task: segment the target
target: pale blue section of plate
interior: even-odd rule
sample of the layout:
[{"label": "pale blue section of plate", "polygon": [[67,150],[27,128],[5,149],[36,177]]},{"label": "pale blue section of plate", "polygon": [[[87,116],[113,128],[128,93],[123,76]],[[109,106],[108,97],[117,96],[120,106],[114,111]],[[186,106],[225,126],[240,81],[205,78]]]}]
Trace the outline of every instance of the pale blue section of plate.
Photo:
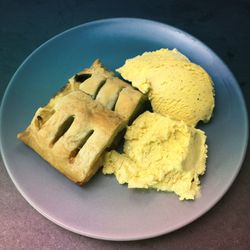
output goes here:
[{"label": "pale blue section of plate", "polygon": [[[30,55],[19,68],[13,77],[4,96],[1,109],[1,150],[4,161],[9,174],[19,191],[31,205],[46,217],[61,226],[74,232],[96,238],[118,240],[128,240],[149,238],[170,232],[190,223],[210,209],[226,192],[235,178],[242,163],[246,148],[248,136],[248,123],[246,109],[241,92],[235,79],[227,67],[209,48],[193,37],[182,31],[161,23],[139,19],[121,18],[97,21],[78,26],[63,33],[49,40]],[[46,104],[50,97],[64,85],[69,77],[81,69],[90,65],[96,58],[100,58],[108,68],[113,70],[122,65],[127,58],[140,54],[145,51],[157,50],[164,47],[169,48],[176,48],[192,60],[205,68],[213,78],[216,92],[216,107],[212,121],[208,124],[200,126],[208,134],[209,155],[206,174],[202,179],[201,197],[194,202],[180,202],[175,194],[159,193],[154,191],[128,190],[126,186],[118,185],[112,176],[104,176],[100,173],[83,188],[76,186],[52,168],[36,154],[16,139],[16,134],[24,129],[28,124],[37,108]]]}]

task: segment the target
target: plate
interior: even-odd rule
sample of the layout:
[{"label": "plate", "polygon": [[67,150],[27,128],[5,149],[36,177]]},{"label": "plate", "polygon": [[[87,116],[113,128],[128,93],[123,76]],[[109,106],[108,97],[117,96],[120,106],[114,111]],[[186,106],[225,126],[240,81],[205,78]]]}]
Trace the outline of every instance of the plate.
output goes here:
[{"label": "plate", "polygon": [[[45,43],[33,52],[22,64],[12,78],[4,96],[1,109],[1,149],[4,162],[10,176],[19,191],[30,204],[39,212],[47,218],[62,227],[79,234],[95,238],[110,240],[133,240],[149,238],[165,234],[185,226],[202,215],[215,205],[230,187],[240,168],[245,154],[248,136],[248,124],[245,104],[237,82],[231,72],[218,56],[202,43],[192,36],[180,30],[168,25],[148,20],[128,18],[119,18],[95,21],[75,27],[56,36]],[[194,62],[199,64],[207,70],[214,80],[216,95],[216,107],[212,121],[208,124],[200,126],[205,130],[208,137],[209,155],[206,175],[200,179],[202,183],[201,196],[195,201],[179,201],[177,196],[171,193],[128,189],[126,185],[119,185],[113,176],[103,176],[100,171],[85,187],[80,187],[72,183],[50,166],[29,148],[16,139],[16,134],[24,129],[28,124],[37,108],[46,104],[50,97],[62,87],[70,76],[91,64],[96,58],[100,58],[107,67],[113,70],[122,65],[126,59],[147,51],[163,48],[176,48],[187,56]]]}]

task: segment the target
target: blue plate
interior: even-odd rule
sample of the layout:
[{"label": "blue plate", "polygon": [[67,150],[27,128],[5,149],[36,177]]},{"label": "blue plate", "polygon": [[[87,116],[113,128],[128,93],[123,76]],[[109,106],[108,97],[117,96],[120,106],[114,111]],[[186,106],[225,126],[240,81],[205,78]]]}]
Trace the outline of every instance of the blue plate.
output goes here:
[{"label": "blue plate", "polygon": [[[97,21],[81,25],[64,32],[54,37],[34,51],[22,64],[13,77],[4,96],[1,109],[1,149],[4,162],[10,176],[17,188],[24,197],[34,208],[48,219],[65,228],[79,234],[101,239],[118,240],[131,240],[148,238],[164,234],[185,226],[202,215],[218,202],[229,188],[239,171],[245,154],[248,136],[248,123],[246,109],[238,84],[231,72],[218,56],[202,43],[195,38],[180,30],[164,24],[147,20],[127,18],[119,18]],[[50,166],[29,148],[16,139],[16,135],[28,125],[36,109],[46,104],[52,95],[61,88],[70,76],[91,64],[96,58],[100,58],[107,67],[113,70],[122,65],[126,59],[148,51],[156,50],[162,48],[175,48],[206,69],[214,80],[216,95],[216,106],[213,119],[210,123],[202,126],[208,137],[209,154],[206,175],[200,179],[202,183],[201,196],[195,201],[180,202],[175,194],[142,190],[129,190],[126,185],[118,185],[113,176],[104,176],[99,172],[85,187],[80,187],[72,183]]]}]

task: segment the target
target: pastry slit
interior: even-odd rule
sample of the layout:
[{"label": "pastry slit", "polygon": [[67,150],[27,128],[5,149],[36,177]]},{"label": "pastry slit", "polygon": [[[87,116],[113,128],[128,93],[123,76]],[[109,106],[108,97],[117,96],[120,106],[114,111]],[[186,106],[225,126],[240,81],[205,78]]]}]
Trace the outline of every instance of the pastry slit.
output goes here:
[{"label": "pastry slit", "polygon": [[112,107],[111,108],[112,111],[115,111],[116,104],[119,98],[121,91],[126,87],[121,87],[123,88],[120,88],[117,94],[116,99],[115,99]]},{"label": "pastry slit", "polygon": [[38,129],[39,131],[45,123],[50,119],[55,112],[55,110],[50,110],[52,111],[40,112],[39,115],[36,116],[35,125]]},{"label": "pastry slit", "polygon": [[94,132],[94,130],[90,130],[86,135],[85,137],[81,139],[79,143],[75,149],[71,151],[69,158],[69,162],[72,163],[74,162],[74,160],[78,154],[79,152],[82,148],[87,142],[91,136]]},{"label": "pastry slit", "polygon": [[76,74],[74,77],[74,79],[75,81],[83,83],[83,82],[92,76],[92,74]]},{"label": "pastry slit", "polygon": [[74,121],[74,116],[72,115],[70,116],[60,125],[54,138],[51,143],[51,147],[52,146],[66,133],[71,126]]},{"label": "pastry slit", "polygon": [[93,99],[97,99],[96,98],[101,89],[104,85],[105,84],[107,79],[106,79],[102,81],[101,82],[96,90],[95,95],[94,93]]},{"label": "pastry slit", "polygon": [[41,128],[43,124],[43,120],[42,116],[38,115],[37,118],[37,125],[38,129],[42,129]]}]

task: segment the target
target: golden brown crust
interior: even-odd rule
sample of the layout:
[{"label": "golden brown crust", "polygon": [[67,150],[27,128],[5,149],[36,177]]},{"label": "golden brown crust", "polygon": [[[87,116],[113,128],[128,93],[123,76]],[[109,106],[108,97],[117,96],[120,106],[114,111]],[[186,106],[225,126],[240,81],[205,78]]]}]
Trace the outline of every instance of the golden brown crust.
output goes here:
[{"label": "golden brown crust", "polygon": [[[101,165],[100,160],[105,149],[110,146],[117,133],[125,127],[125,122],[118,116],[114,112],[110,111],[81,91],[77,90],[59,98],[53,105],[49,104],[43,108],[38,109],[31,123],[25,131],[18,134],[18,138],[32,148],[53,166],[74,182],[79,183],[86,183],[90,178],[98,169]],[[54,113],[42,124],[36,121],[42,117],[45,110],[49,110],[53,106]]]},{"label": "golden brown crust", "polygon": [[[129,122],[134,115],[140,106],[145,102],[146,98],[142,93],[134,88],[128,83],[114,76],[114,73],[110,71],[103,65],[99,59],[96,59],[90,68],[85,69],[80,72],[75,76],[69,79],[69,81],[72,85],[79,84],[79,89],[89,95],[94,99],[98,100],[101,104],[109,109],[113,110],[117,113],[124,119]],[[82,81],[77,81],[79,79]]]},{"label": "golden brown crust", "polygon": [[145,100],[145,96],[135,89],[129,84],[114,76],[114,73],[106,69],[103,65],[100,60],[96,60],[90,68],[85,69],[69,79],[69,81],[49,102],[46,106],[38,109],[31,123],[25,131],[18,134],[18,138],[33,149],[53,166],[74,182],[81,184],[86,183],[102,164],[102,159],[105,150],[109,148],[116,138],[116,145],[123,132],[121,132],[138,111],[138,109]]}]

